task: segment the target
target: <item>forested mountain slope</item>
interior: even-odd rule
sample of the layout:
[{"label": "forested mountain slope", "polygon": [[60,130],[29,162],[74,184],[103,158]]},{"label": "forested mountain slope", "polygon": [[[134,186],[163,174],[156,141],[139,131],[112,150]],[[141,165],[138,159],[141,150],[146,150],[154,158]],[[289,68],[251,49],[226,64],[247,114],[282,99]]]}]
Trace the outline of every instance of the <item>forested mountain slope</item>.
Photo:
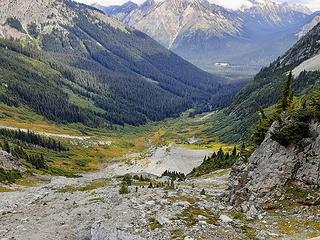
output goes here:
[{"label": "forested mountain slope", "polygon": [[215,107],[225,104],[236,90],[237,86],[228,86],[221,84],[222,80],[201,70],[164,48],[146,35],[125,25],[95,9],[69,0],[16,1],[6,0],[0,2],[0,34],[3,38],[1,42],[1,65],[2,101],[9,104],[25,104],[35,111],[43,115],[50,120],[62,122],[80,122],[96,126],[107,122],[118,124],[142,124],[149,120],[160,120],[167,117],[175,116],[196,104],[207,103]]},{"label": "forested mountain slope", "polygon": [[[319,55],[320,47],[320,24],[318,24],[308,33],[302,38],[289,50],[266,68],[262,69],[246,87],[238,93],[233,102],[227,109],[224,116],[229,125],[227,126],[220,126],[220,129],[215,129],[226,141],[243,140],[248,139],[252,132],[250,130],[257,122],[259,118],[258,111],[259,108],[266,108],[271,106],[277,102],[281,96],[284,83],[286,82],[289,71],[295,70],[300,66],[304,69],[308,70],[306,63]],[[320,63],[313,66],[313,71],[298,71],[299,75],[294,76],[293,87],[293,92],[295,96],[299,96],[318,88],[320,81]],[[238,126],[241,121],[241,127]]]}]

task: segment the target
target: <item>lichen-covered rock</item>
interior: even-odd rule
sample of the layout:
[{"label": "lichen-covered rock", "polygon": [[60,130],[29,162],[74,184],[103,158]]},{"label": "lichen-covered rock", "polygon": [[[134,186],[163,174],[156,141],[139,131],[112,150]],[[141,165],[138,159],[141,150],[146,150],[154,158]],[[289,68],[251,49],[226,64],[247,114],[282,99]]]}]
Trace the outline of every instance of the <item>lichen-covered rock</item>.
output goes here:
[{"label": "lichen-covered rock", "polygon": [[227,195],[228,201],[235,205],[240,206],[247,202],[256,203],[261,203],[278,193],[289,181],[300,187],[310,189],[319,188],[320,182],[320,123],[316,122],[311,122],[310,127],[311,138],[303,139],[296,144],[285,147],[271,139],[271,134],[277,123],[274,123],[267,134],[265,139],[246,162],[240,161],[234,165],[230,176],[230,185]]}]

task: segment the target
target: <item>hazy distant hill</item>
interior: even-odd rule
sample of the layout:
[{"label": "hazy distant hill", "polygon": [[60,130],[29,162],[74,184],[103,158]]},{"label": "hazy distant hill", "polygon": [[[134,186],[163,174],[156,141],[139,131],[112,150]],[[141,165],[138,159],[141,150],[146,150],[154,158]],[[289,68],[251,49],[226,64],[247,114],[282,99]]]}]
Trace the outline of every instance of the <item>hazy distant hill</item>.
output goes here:
[{"label": "hazy distant hill", "polygon": [[[320,92],[320,23],[319,23],[282,56],[265,68],[261,70],[245,88],[239,92],[231,105],[225,112],[226,113],[225,120],[229,125],[222,127],[218,130],[219,134],[224,135],[225,139],[234,140],[245,139],[249,137],[251,133],[250,129],[255,125],[259,118],[257,110],[261,107],[266,108],[272,106],[279,100],[282,95],[282,90],[287,78],[289,71],[293,71],[295,78],[293,84],[294,96],[300,96],[315,90]],[[241,121],[241,127],[238,126]]]}]

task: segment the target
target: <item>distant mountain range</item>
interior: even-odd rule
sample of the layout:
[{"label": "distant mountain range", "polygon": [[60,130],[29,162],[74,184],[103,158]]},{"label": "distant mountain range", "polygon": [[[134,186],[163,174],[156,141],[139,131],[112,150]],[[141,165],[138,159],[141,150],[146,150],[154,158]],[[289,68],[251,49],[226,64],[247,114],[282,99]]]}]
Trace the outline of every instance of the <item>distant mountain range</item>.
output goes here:
[{"label": "distant mountain range", "polygon": [[294,97],[301,97],[316,92],[319,96],[320,92],[320,22],[315,26],[284,54],[273,62],[267,67],[262,69],[237,95],[232,103],[224,112],[223,120],[227,123],[222,123],[215,131],[226,141],[234,141],[245,140],[249,138],[252,132],[252,127],[256,125],[260,118],[258,114],[258,109],[270,107],[279,101],[282,95],[283,87],[288,78],[289,71],[293,71],[294,78],[293,85]]},{"label": "distant mountain range", "polygon": [[148,0],[139,6],[131,1],[121,6],[113,6],[105,7],[95,4],[93,6],[102,10],[108,14],[114,16],[123,22],[146,33],[164,46],[174,51],[179,55],[206,70],[234,78],[247,77],[257,72],[262,67],[268,64],[292,46],[308,30],[308,26],[316,24],[319,20],[318,13],[313,13],[306,7],[299,5],[285,3],[281,4],[268,0],[251,0],[249,5],[237,10],[231,10],[210,3],[206,0],[166,0],[160,1]]},{"label": "distant mountain range", "polygon": [[103,126],[111,124],[126,124],[137,125],[170,117],[178,116],[182,112],[195,105],[200,105],[204,102],[216,107],[226,104],[238,88],[231,86],[226,86],[221,79],[201,70],[165,48],[142,32],[131,28],[117,20],[92,7],[69,0],[1,0],[0,8],[0,101],[11,106],[23,106],[34,111],[50,120],[66,123],[79,122],[92,126]]}]

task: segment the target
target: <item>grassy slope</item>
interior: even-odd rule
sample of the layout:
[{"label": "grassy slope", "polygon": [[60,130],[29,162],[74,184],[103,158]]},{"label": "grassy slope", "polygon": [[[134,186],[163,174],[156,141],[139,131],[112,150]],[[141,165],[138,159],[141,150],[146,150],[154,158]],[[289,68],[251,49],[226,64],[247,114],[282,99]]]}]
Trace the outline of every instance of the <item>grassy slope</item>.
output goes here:
[{"label": "grassy slope", "polygon": [[[257,124],[259,117],[257,110],[260,108],[267,108],[275,104],[281,98],[283,86],[287,79],[288,72],[292,70],[304,61],[311,58],[319,52],[320,46],[320,23],[316,26],[281,57],[276,60],[267,67],[262,69],[237,95],[230,106],[224,111],[214,116],[212,120],[221,122],[221,126],[215,126],[211,129],[210,133],[219,135],[222,141],[227,142],[232,142],[245,141],[249,139],[252,132],[252,128]],[[296,77],[293,83],[294,96],[302,96],[311,91],[320,78],[320,72],[311,72],[307,73],[303,73]]]},{"label": "grassy slope", "polygon": [[[218,138],[207,136],[207,132],[212,126],[211,117],[198,116],[193,118],[189,117],[187,112],[178,118],[144,125],[137,127],[127,125],[113,130],[107,129],[90,128],[82,124],[58,124],[47,120],[23,106],[17,107],[10,107],[4,104],[0,104],[0,125],[21,128],[30,129],[36,131],[58,134],[68,134],[74,136],[91,136],[89,140],[82,141],[58,138],[71,149],[66,153],[59,153],[36,147],[29,146],[26,149],[28,153],[42,153],[49,162],[50,169],[45,171],[31,170],[36,173],[47,173],[57,175],[63,175],[78,174],[82,172],[99,170],[102,166],[115,160],[129,160],[133,157],[128,156],[128,153],[142,153],[141,157],[145,156],[151,146],[161,146],[173,143],[186,147],[194,149],[209,149],[216,152],[221,146],[227,151],[231,150],[233,146],[219,143]],[[98,141],[110,141],[113,143],[109,146],[97,145]],[[198,142],[189,145],[188,140],[193,137],[197,137]]]}]

